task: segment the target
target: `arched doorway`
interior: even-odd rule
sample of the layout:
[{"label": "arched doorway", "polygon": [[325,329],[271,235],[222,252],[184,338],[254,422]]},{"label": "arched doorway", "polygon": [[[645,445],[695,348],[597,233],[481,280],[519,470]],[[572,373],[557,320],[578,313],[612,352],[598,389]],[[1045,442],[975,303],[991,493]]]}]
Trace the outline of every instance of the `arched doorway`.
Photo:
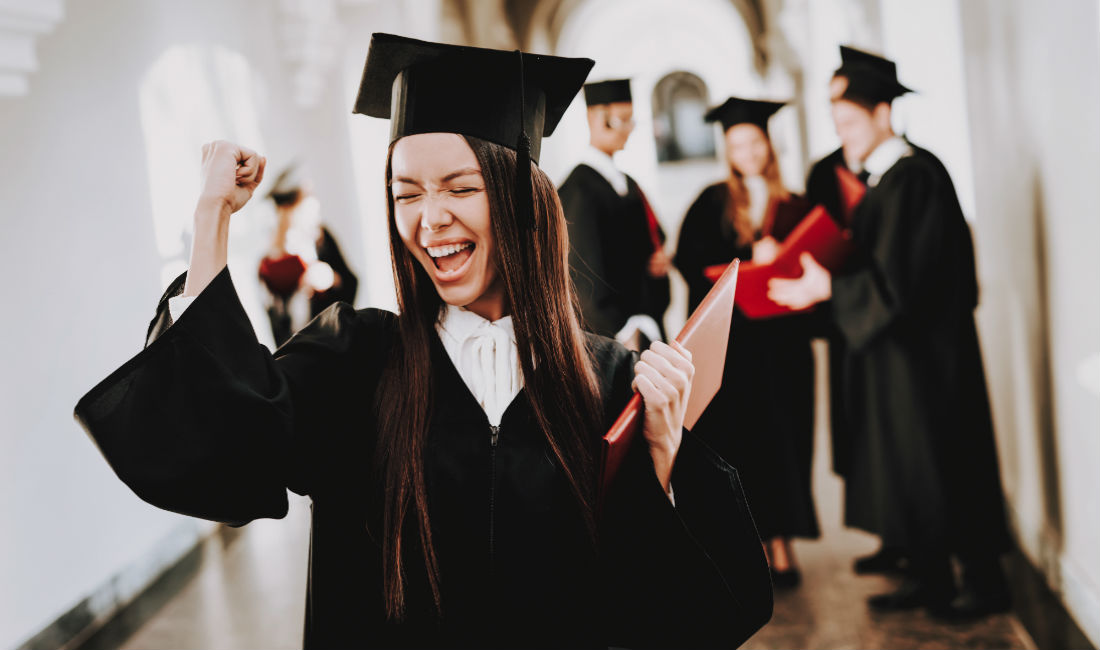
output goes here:
[{"label": "arched doorway", "polygon": [[[156,245],[162,261],[161,282],[166,285],[188,266],[193,231],[192,216],[199,191],[201,146],[209,141],[223,139],[241,143],[259,151],[265,150],[257,106],[262,105],[263,91],[258,77],[244,55],[223,47],[197,44],[176,46],[165,51],[149,68],[141,84],[139,93],[140,111],[145,144]],[[258,283],[254,281],[258,262],[267,243],[272,213],[264,201],[253,199],[230,223],[229,267],[236,280],[236,287],[261,342],[273,347],[269,324],[263,309]]]},{"label": "arched doorway", "polygon": [[652,99],[654,126],[653,130],[658,163],[673,162],[695,159],[714,159],[716,151],[712,128],[704,121],[708,96],[706,84],[701,78],[689,72],[677,71],[664,76],[657,82]]}]

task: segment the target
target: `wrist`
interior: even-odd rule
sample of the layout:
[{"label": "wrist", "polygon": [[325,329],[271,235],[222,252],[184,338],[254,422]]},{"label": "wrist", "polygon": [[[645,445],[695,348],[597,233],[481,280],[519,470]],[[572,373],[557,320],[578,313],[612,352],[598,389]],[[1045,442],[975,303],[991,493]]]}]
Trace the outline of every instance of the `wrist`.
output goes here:
[{"label": "wrist", "polygon": [[677,449],[671,443],[663,445],[659,445],[649,444],[649,451],[657,477],[663,488],[667,491],[670,483],[672,470],[675,463]]},{"label": "wrist", "polygon": [[219,225],[223,223],[227,223],[232,213],[230,207],[224,200],[216,198],[200,197],[195,210],[194,217],[196,227],[203,225]]}]

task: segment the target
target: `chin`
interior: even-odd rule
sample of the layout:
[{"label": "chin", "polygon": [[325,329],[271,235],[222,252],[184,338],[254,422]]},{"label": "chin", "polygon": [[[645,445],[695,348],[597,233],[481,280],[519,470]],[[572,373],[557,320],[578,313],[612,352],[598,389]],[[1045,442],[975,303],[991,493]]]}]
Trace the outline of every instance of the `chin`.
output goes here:
[{"label": "chin", "polygon": [[480,295],[478,288],[474,283],[464,283],[458,286],[450,285],[442,285],[439,283],[433,283],[440,298],[449,305],[464,307],[476,301]]}]

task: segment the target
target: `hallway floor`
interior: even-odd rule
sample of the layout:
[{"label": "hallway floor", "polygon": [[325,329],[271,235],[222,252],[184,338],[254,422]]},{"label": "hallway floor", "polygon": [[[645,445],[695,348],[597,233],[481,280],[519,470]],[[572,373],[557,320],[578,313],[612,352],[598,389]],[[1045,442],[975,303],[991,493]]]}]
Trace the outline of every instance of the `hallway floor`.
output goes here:
[{"label": "hallway floor", "polygon": [[[878,576],[856,576],[851,569],[852,559],[876,550],[876,538],[841,526],[842,483],[829,469],[831,461],[823,413],[819,413],[814,478],[818,512],[823,534],[821,540],[796,542],[795,553],[803,572],[803,584],[794,590],[777,592],[774,619],[743,646],[748,649],[781,648],[904,648],[921,649],[976,648],[1028,649],[1036,647],[1014,614],[995,615],[973,624],[949,625],[935,621],[922,612],[885,614],[872,613],[864,603],[867,596],[894,588],[895,579]],[[240,529],[224,528],[205,542],[201,567],[194,578],[122,646],[125,650],[138,649],[199,648],[220,649],[301,647],[309,531],[309,501],[291,494],[291,511],[284,521],[260,520]]]}]

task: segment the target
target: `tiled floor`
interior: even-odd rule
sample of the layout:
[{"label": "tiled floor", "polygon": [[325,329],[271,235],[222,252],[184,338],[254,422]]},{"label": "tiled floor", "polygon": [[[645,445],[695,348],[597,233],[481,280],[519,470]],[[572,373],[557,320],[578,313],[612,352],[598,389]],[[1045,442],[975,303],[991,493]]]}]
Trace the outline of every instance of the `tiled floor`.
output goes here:
[{"label": "tiled floor", "polygon": [[292,494],[290,512],[284,520],[258,520],[240,529],[224,528],[205,542],[202,565],[194,579],[159,612],[144,625],[122,646],[122,650],[190,648],[216,650],[267,648],[274,650],[301,648],[309,537],[309,501]]},{"label": "tiled floor", "polygon": [[[819,426],[815,467],[815,491],[823,533],[821,540],[798,542],[795,551],[803,569],[803,584],[795,590],[777,593],[774,620],[745,644],[748,649],[777,648],[997,648],[1018,649],[1035,647],[1014,615],[999,615],[971,625],[945,625],[928,618],[923,612],[882,615],[867,611],[865,597],[892,588],[891,578],[856,576],[851,570],[852,558],[873,551],[878,544],[873,537],[841,527],[841,482],[829,471],[828,444],[823,427]],[[126,649],[208,648],[215,649],[300,647],[309,529],[308,502],[294,497],[288,518],[280,521],[261,520],[239,530],[227,529],[207,542],[199,575],[122,646]]]},{"label": "tiled floor", "polygon": [[[902,648],[934,650],[956,648],[990,649],[994,648],[1019,649],[1036,647],[1013,614],[996,615],[973,624],[948,625],[930,618],[923,611],[885,614],[870,611],[865,602],[868,596],[893,589],[897,579],[880,576],[858,576],[851,569],[853,558],[876,551],[878,538],[840,526],[842,482],[829,471],[823,459],[817,459],[815,470],[815,494],[823,535],[818,541],[795,541],[795,552],[803,573],[803,585],[793,590],[776,592],[773,620],[743,646],[750,650],[769,648],[821,648],[844,649],[869,648]],[[819,435],[817,450],[827,449],[827,440]]]}]

